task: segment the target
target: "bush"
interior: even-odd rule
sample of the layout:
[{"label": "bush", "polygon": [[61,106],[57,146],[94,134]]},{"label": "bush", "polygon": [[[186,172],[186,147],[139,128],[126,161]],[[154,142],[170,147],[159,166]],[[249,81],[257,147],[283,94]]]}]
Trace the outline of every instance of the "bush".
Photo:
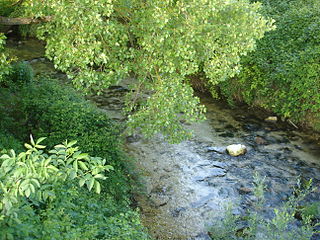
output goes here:
[{"label": "bush", "polygon": [[[263,0],[264,5],[264,14],[276,20],[277,29],[266,34],[265,38],[259,41],[256,51],[243,58],[242,61],[243,69],[239,76],[220,85],[222,93],[230,100],[235,99],[243,100],[247,103],[257,105],[271,110],[280,115],[291,119],[297,122],[306,122],[308,116],[316,119],[319,125],[318,128],[320,131],[320,97],[319,93],[320,85],[320,24],[320,2],[317,0],[297,0],[275,1]],[[313,127],[317,127],[315,123]]]},{"label": "bush", "polygon": [[61,240],[78,239],[118,239],[139,240],[148,239],[139,221],[139,214],[130,210],[128,206],[118,203],[114,197],[108,193],[104,192],[100,195],[90,193],[82,188],[78,187],[84,185],[90,190],[95,188],[95,192],[100,193],[100,184],[105,178],[103,174],[111,169],[104,160],[96,157],[91,157],[87,154],[82,153],[74,146],[75,142],[66,143],[55,146],[48,154],[43,151],[45,147],[40,144],[43,138],[35,142],[31,139],[31,144],[25,144],[27,151],[16,155],[14,151],[0,156],[0,180],[1,184],[0,191],[0,233],[1,239],[37,239],[48,240],[57,239]]},{"label": "bush", "polygon": [[34,81],[19,88],[4,88],[0,89],[0,110],[2,114],[0,121],[0,138],[10,136],[9,141],[1,143],[5,149],[16,148],[19,142],[25,141],[30,132],[37,137],[49,136],[43,142],[51,148],[58,142],[62,142],[68,139],[77,139],[80,148],[91,155],[107,159],[105,163],[113,166],[114,170],[108,173],[108,178],[101,182],[102,195],[93,194],[77,186],[75,180],[64,182],[60,181],[53,185],[51,194],[54,198],[44,201],[36,201],[25,196],[21,197],[19,206],[16,210],[19,219],[8,218],[0,222],[0,238],[5,235],[4,239],[66,239],[80,239],[141,240],[148,239],[141,226],[138,213],[130,208],[130,195],[131,187],[127,172],[127,158],[121,149],[121,143],[119,139],[120,129],[106,115],[85,99],[72,88],[55,80],[43,78],[42,80]]},{"label": "bush", "polygon": [[115,169],[106,182],[106,186],[111,194],[112,193],[122,201],[128,201],[130,188],[125,171],[127,162],[126,157],[121,150],[119,137],[120,133],[119,127],[108,118],[106,114],[98,109],[92,104],[86,100],[72,88],[55,80],[49,79],[42,79],[40,81],[22,88],[18,95],[19,102],[17,103],[26,123],[27,132],[32,134],[37,138],[47,136],[45,143],[48,147],[53,147],[56,142],[61,142],[67,139],[76,139],[79,146],[84,151],[92,155],[98,156],[106,159],[108,164],[112,165]]},{"label": "bush", "polygon": [[19,62],[12,64],[12,65],[10,73],[7,78],[8,78],[7,82],[12,86],[17,87],[21,87],[25,84],[30,84],[32,81],[34,76],[32,67],[26,62]]},{"label": "bush", "polygon": [[11,134],[4,131],[2,132],[0,132],[0,152],[5,149],[16,149],[17,152],[21,152],[23,149],[23,144]]},{"label": "bush", "polygon": [[[257,201],[245,217],[241,217],[233,214],[231,204],[226,207],[226,213],[225,218],[210,229],[210,235],[213,240],[253,240],[257,239],[274,240],[286,240],[290,239],[301,240],[309,240],[315,232],[313,228],[319,224],[313,225],[308,214],[302,214],[302,222],[299,223],[295,216],[299,205],[309,193],[313,191],[311,185],[312,181],[307,182],[303,189],[297,188],[287,202],[284,203],[283,206],[274,209],[274,215],[272,219],[266,219],[261,216],[261,210],[263,210],[264,202],[264,179],[262,179],[257,175],[255,175],[255,187],[254,194],[257,199]],[[301,187],[300,181],[297,186]]]}]

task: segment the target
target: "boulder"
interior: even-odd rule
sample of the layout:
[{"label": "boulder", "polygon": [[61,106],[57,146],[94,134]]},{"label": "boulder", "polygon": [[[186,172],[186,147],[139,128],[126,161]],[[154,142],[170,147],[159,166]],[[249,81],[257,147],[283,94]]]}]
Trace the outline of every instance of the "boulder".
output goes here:
[{"label": "boulder", "polygon": [[247,149],[245,145],[239,144],[234,144],[227,146],[226,151],[227,149],[228,154],[232,156],[237,156],[245,154],[247,151]]}]

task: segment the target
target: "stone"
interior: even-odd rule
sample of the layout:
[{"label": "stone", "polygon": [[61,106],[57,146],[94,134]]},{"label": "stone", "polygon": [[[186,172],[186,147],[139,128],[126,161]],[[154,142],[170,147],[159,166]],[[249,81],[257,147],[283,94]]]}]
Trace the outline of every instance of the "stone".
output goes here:
[{"label": "stone", "polygon": [[192,202],[191,205],[192,208],[199,208],[207,204],[208,202],[216,197],[216,194],[214,193],[209,193],[208,195],[204,196],[203,196],[198,200],[196,202]]},{"label": "stone", "polygon": [[171,211],[171,213],[173,217],[177,217],[181,216],[182,212],[186,212],[184,211],[188,210],[184,207],[179,207]]},{"label": "stone", "polygon": [[211,147],[207,147],[207,151],[210,152],[215,152],[220,154],[224,154],[226,150],[226,147],[222,147],[210,146]]},{"label": "stone", "polygon": [[227,146],[226,151],[227,149],[228,154],[232,156],[239,156],[245,154],[247,151],[247,149],[245,145],[241,144],[234,144]]},{"label": "stone", "polygon": [[207,177],[224,177],[226,175],[226,171],[225,169],[217,168],[211,168],[209,172],[209,176]]},{"label": "stone", "polygon": [[265,119],[266,122],[270,122],[274,123],[278,121],[276,120],[278,120],[276,116],[270,116],[266,118]]},{"label": "stone", "polygon": [[248,194],[252,192],[252,190],[250,188],[242,187],[238,189],[239,193],[242,194]]},{"label": "stone", "polygon": [[267,141],[263,138],[259,136],[258,136],[256,137],[255,138],[255,142],[260,145],[264,145],[267,144]]},{"label": "stone", "polygon": [[126,138],[127,143],[133,143],[137,142],[141,140],[141,136],[140,136],[136,134],[128,136]]}]

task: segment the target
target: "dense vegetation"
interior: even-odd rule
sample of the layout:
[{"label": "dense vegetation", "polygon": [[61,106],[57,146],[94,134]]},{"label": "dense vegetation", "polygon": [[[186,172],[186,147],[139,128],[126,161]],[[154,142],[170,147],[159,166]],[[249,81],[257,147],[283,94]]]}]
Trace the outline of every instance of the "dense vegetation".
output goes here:
[{"label": "dense vegetation", "polygon": [[[150,239],[143,231],[139,218],[139,214],[130,208],[131,188],[127,170],[128,161],[126,156],[122,153],[118,127],[96,108],[77,93],[71,87],[64,85],[56,80],[43,77],[39,79],[32,80],[29,66],[23,63],[14,66],[0,89],[0,105],[2,116],[0,120],[0,149],[7,149],[14,148],[17,152],[4,150],[0,162],[0,233],[1,239],[124,239]],[[28,140],[30,132],[36,138],[46,135],[47,139],[40,139],[42,143],[48,146],[48,151],[38,142],[33,141],[25,145],[27,152],[23,148],[22,143]],[[56,146],[67,139],[77,139],[77,143],[71,142]],[[91,154],[90,155],[79,152],[80,150]],[[106,169],[110,172],[102,174]],[[23,72],[26,78],[21,78]],[[87,189],[80,188],[85,185]]]},{"label": "dense vegetation", "polygon": [[220,85],[223,95],[231,100],[235,99],[244,101],[249,104],[266,108],[284,117],[289,118],[293,121],[308,124],[314,127],[315,129],[320,130],[320,30],[320,1],[316,0],[275,0],[271,1],[267,0],[262,0],[264,5],[263,10],[265,15],[275,19],[277,28],[273,31],[267,33],[265,37],[258,42],[257,50],[242,58],[242,72],[236,77],[231,79]]},{"label": "dense vegetation", "polygon": [[[146,137],[161,132],[171,141],[179,141],[190,135],[181,126],[180,122],[193,122],[204,118],[205,109],[193,95],[193,86],[200,82],[214,97],[219,84],[219,92],[231,102],[237,100],[265,108],[294,121],[308,123],[320,130],[320,2],[316,0],[262,0],[263,7],[255,1],[197,0],[155,0],[151,1],[133,0],[98,1],[88,0],[63,1],[55,0],[40,1],[32,0],[16,1],[6,0],[0,2],[0,16],[12,17],[24,17],[37,23],[33,29],[38,38],[46,41],[46,56],[54,63],[56,68],[66,73],[78,89],[97,92],[125,78],[131,77],[135,78],[127,103],[128,125],[133,129],[140,129]],[[128,175],[127,157],[122,153],[119,128],[94,106],[88,102],[71,87],[56,80],[44,77],[33,79],[32,69],[25,63],[14,63],[4,52],[5,35],[0,33],[0,160],[0,236],[5,239],[148,239],[141,226],[138,213],[130,207],[130,179]],[[285,211],[279,211],[271,225],[253,214],[241,238],[254,239],[261,233],[261,227],[265,228],[270,239],[279,237],[278,232],[285,240],[301,233],[301,239],[309,239],[313,231],[308,218],[305,227],[292,232],[287,228],[294,219],[292,206],[287,205]],[[226,220],[227,229],[218,228],[214,235],[217,239],[231,239],[239,233],[239,228]],[[25,145],[25,150],[23,143],[29,141],[30,134],[36,139]],[[277,28],[269,33],[274,28],[272,18],[276,21]],[[78,141],[69,143],[65,139]]]},{"label": "dense vegetation", "polygon": [[[37,30],[37,37],[46,41],[46,56],[54,62],[56,68],[67,73],[76,87],[88,91],[98,91],[114,83],[131,76],[138,80],[133,87],[135,91],[130,94],[127,101],[128,125],[133,129],[140,128],[146,137],[160,132],[167,136],[172,141],[181,140],[190,135],[181,126],[180,121],[193,122],[203,118],[204,107],[199,104],[199,99],[193,96],[190,80],[194,75],[202,74],[207,86],[214,93],[213,86],[239,72],[239,65],[240,57],[255,48],[256,40],[262,38],[265,32],[272,29],[272,21],[259,14],[260,3],[251,3],[247,0],[236,1],[216,0],[189,0],[185,1],[165,0],[148,1],[136,0],[97,1],[89,0],[62,1],[54,0],[43,1],[33,0],[25,0],[11,10],[10,16],[22,16],[32,19],[44,20]],[[150,96],[144,98],[146,92]]]}]

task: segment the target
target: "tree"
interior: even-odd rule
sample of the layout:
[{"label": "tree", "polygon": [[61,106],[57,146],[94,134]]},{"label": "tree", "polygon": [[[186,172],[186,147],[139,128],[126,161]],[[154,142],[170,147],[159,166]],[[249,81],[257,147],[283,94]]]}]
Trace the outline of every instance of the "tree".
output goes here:
[{"label": "tree", "polygon": [[56,68],[67,73],[76,87],[86,91],[99,91],[125,78],[132,77],[137,80],[133,84],[132,92],[128,95],[127,108],[129,126],[133,129],[140,128],[144,135],[149,136],[160,132],[168,136],[171,141],[183,140],[188,134],[179,123],[182,121],[193,122],[204,118],[205,107],[201,106],[198,98],[193,95],[193,90],[190,84],[190,78],[202,74],[206,87],[214,94],[214,85],[238,73],[240,68],[239,63],[241,56],[254,49],[257,40],[263,37],[264,33],[272,29],[272,21],[263,17],[259,12],[260,3],[251,3],[247,0],[186,0],[182,1],[172,0],[75,0],[71,1],[53,0],[40,1],[36,0],[20,1],[19,10],[19,17],[34,19],[30,22],[40,22],[50,16],[49,22],[39,24],[38,31],[38,37],[47,42],[46,51],[47,57],[53,61]]}]

